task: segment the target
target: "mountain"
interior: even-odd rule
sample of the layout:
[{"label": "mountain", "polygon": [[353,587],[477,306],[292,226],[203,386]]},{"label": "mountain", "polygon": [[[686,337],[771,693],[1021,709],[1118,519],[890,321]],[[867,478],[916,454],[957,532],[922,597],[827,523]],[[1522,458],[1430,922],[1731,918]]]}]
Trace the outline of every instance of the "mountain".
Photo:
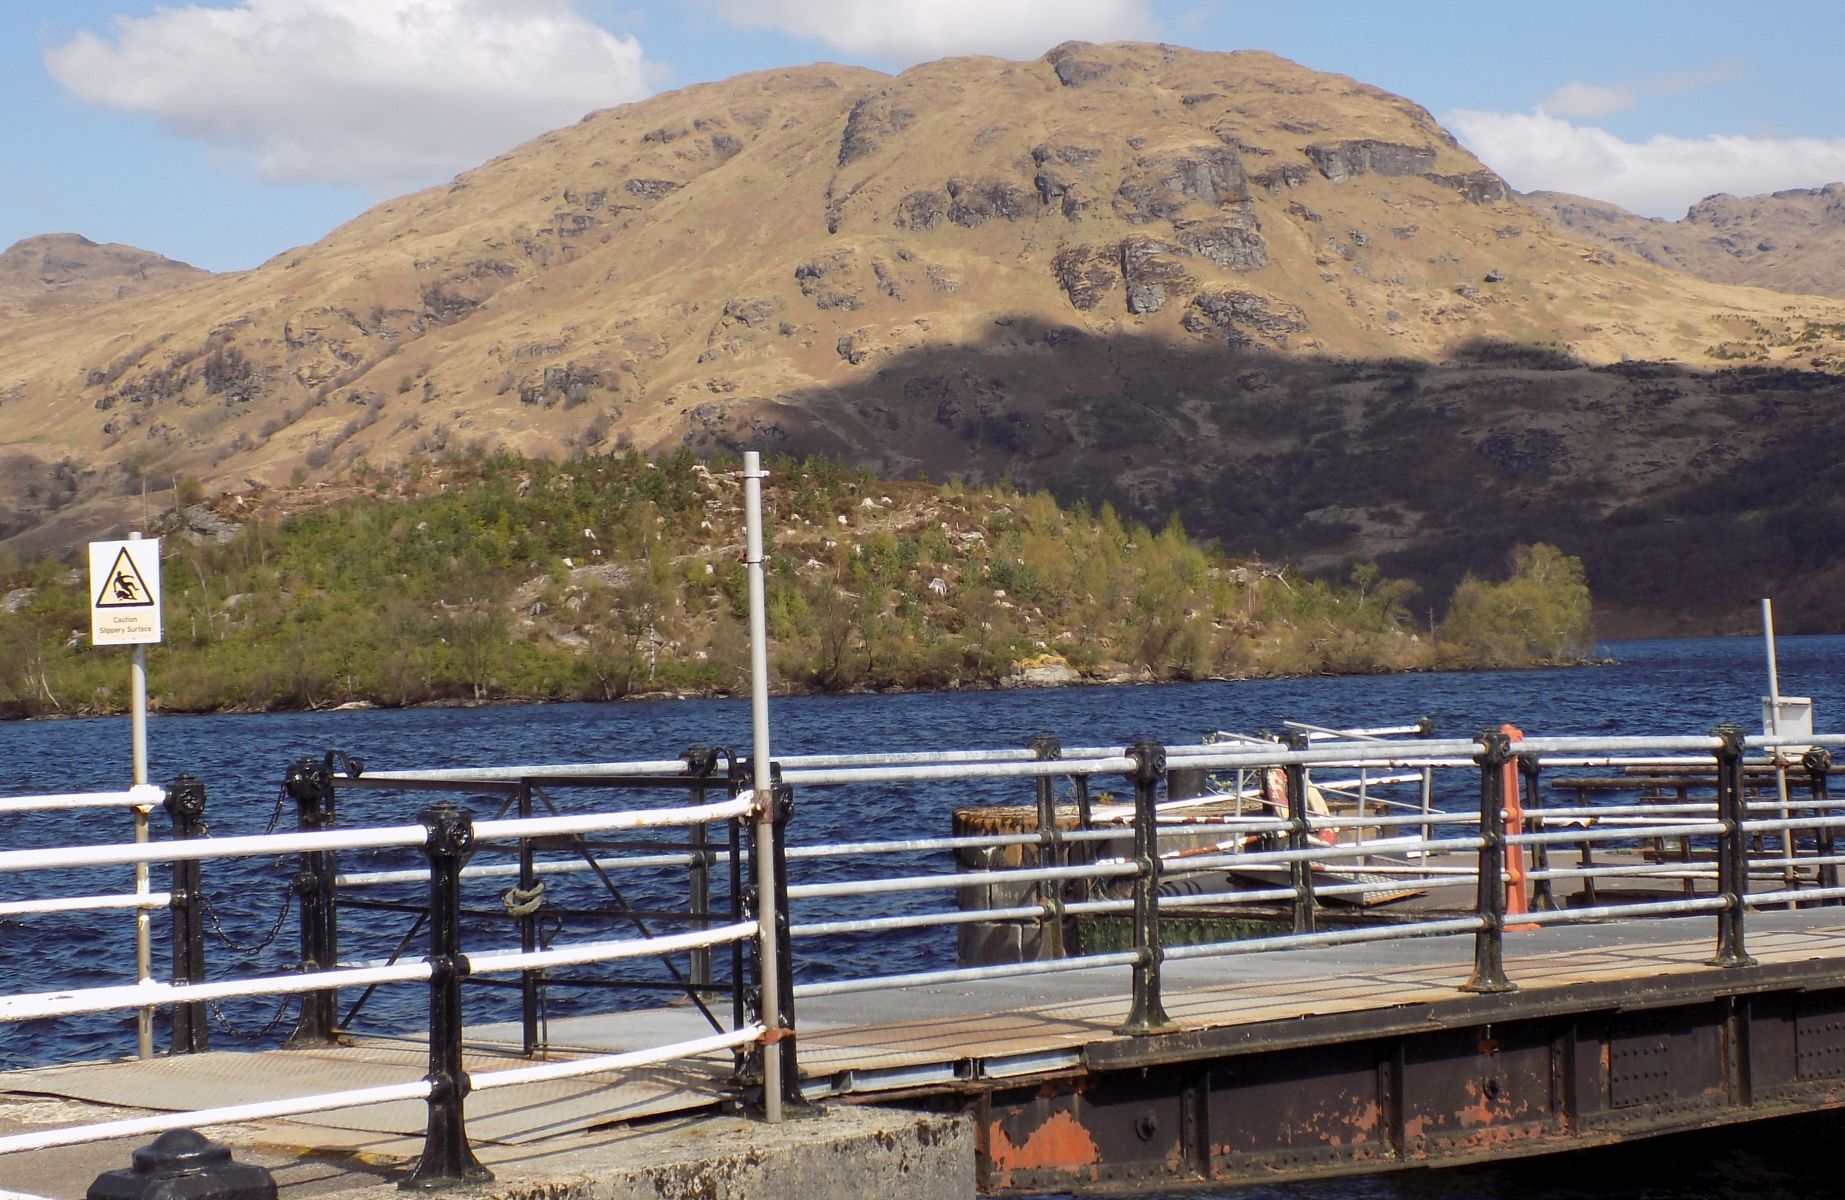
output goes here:
[{"label": "mountain", "polygon": [[[0,343],[0,510],[16,548],[67,544],[139,512],[137,495],[195,475],[212,491],[316,478],[483,445],[541,454],[635,446],[820,451],[894,475],[1001,479],[1099,502],[1317,570],[1371,557],[1443,597],[1465,569],[1495,573],[1512,544],[1547,539],[1584,558],[1613,629],[1719,628],[1744,597],[1807,582],[1834,568],[1834,426],[1845,303],[1710,283],[1592,244],[1536,215],[1412,101],[1263,53],[1070,43],[1033,62],[951,59],[891,75],[832,65],[753,74],[591,114],[434,188],[394,200],[259,268],[163,292],[16,320]],[[1810,605],[1782,604],[1785,624],[1831,620],[1833,588],[1815,587]]]},{"label": "mountain", "polygon": [[1759,196],[1712,195],[1690,207],[1685,217],[1676,221],[1641,217],[1610,204],[1564,193],[1538,191],[1524,195],[1525,201],[1559,227],[1590,242],[1711,281],[1768,288],[1779,291],[1845,297],[1845,183],[1830,183],[1821,188],[1786,190]]},{"label": "mountain", "polygon": [[24,239],[0,253],[0,322],[28,313],[92,305],[104,301],[146,295],[210,277],[210,273],[141,249],[118,244],[99,245],[75,233],[58,233]]}]

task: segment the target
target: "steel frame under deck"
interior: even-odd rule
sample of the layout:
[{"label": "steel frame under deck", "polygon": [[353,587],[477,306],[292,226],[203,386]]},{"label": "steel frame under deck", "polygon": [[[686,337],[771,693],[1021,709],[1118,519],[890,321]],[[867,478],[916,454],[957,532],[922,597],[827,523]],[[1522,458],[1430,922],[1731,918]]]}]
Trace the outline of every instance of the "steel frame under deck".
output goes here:
[{"label": "steel frame under deck", "polygon": [[1241,1185],[1555,1152],[1756,1119],[1845,1106],[1845,975],[1838,961],[1815,960],[1489,995],[1102,1042],[1086,1047],[1083,1068],[1052,1078],[964,1085],[960,1092],[976,1120],[979,1187],[988,1194],[1205,1182]]}]

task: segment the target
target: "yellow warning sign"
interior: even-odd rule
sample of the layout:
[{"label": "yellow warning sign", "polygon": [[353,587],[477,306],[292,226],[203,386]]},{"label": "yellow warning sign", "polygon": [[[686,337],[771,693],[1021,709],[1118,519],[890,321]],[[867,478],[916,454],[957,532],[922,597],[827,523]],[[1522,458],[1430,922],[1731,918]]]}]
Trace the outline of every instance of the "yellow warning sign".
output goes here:
[{"label": "yellow warning sign", "polygon": [[98,608],[153,607],[157,602],[125,546],[117,554],[113,563],[105,575],[100,589],[93,603]]},{"label": "yellow warning sign", "polygon": [[92,645],[108,645],[158,643],[162,638],[159,568],[159,538],[122,541],[93,542],[89,544]]}]

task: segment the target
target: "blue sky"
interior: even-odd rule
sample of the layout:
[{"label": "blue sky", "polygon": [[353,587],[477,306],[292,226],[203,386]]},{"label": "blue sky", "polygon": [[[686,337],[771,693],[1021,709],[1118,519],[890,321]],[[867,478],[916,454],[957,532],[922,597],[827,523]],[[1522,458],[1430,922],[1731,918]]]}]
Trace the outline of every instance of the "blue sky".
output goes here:
[{"label": "blue sky", "polygon": [[1806,0],[1752,4],[1641,0],[1468,3],[1453,0],[637,0],[166,0],[6,0],[0,7],[0,248],[33,234],[64,231],[142,247],[213,270],[241,270],[320,236],[382,199],[438,181],[592,109],[743,71],[828,60],[892,70],[947,55],[980,52],[1027,59],[1068,38],[1164,40],[1206,50],[1263,49],[1397,92],[1427,107],[1515,188],[1575,191],[1666,218],[1713,191],[1747,194],[1845,180],[1845,5]]}]

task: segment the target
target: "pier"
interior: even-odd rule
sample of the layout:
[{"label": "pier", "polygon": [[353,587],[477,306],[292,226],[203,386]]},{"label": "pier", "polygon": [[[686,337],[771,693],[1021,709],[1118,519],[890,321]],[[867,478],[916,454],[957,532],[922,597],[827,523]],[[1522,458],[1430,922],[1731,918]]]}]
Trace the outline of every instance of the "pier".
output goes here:
[{"label": "pier", "polygon": [[[668,1166],[724,1195],[748,1192],[739,1162],[785,1162],[758,1139],[830,1162],[838,1189],[921,1196],[1275,1181],[1534,1154],[1845,1105],[1845,923],[1829,748],[1845,739],[1803,734],[1800,744],[1723,727],[1709,735],[1654,738],[1294,736],[1264,743],[1067,747],[1044,735],[1017,749],[784,757],[763,766],[714,746],[655,760],[467,771],[370,769],[333,751],[282,772],[294,828],[255,834],[207,827],[211,804],[198,780],[89,798],[39,797],[40,806],[165,807],[165,838],[0,853],[1,875],[156,868],[167,890],[7,902],[19,919],[58,920],[87,909],[165,913],[169,979],[0,996],[0,1022],[154,1010],[164,1053],[103,1063],[60,1063],[0,1076],[0,1186],[51,1197],[82,1194],[81,1164],[108,1170],[163,1129],[202,1126],[300,1181],[302,1192],[472,1185],[519,1196],[579,1179],[584,1197],[656,1185]],[[293,917],[257,971],[219,949],[206,920],[214,876],[284,863]],[[1023,794],[1019,818],[922,837],[877,838],[873,813],[943,787],[974,795]],[[221,1046],[214,1005],[292,996],[293,1024],[256,1049]],[[862,841],[804,839],[801,814],[830,794],[867,813]],[[1016,938],[963,936],[1010,922]],[[396,1015],[366,1017],[388,995]]]}]

